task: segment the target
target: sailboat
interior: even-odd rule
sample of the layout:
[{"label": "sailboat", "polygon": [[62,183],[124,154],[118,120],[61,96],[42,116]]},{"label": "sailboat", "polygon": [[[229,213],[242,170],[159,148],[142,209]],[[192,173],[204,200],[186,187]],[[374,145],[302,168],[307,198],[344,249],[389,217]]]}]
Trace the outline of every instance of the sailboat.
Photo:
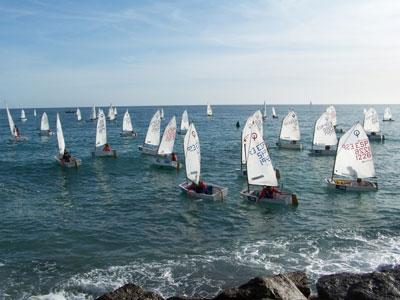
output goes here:
[{"label": "sailboat", "polygon": [[164,119],[164,112],[163,108],[161,108],[160,113],[160,118],[163,119]]},{"label": "sailboat", "polygon": [[129,136],[136,137],[137,135],[137,133],[133,131],[133,129],[130,115],[127,109],[124,115],[123,120],[122,131],[121,136]]},{"label": "sailboat", "polygon": [[117,116],[118,115],[117,108],[118,107],[114,106],[114,115]]},{"label": "sailboat", "polygon": [[380,127],[378,115],[375,109],[373,108],[369,108],[365,114],[364,117],[364,122],[363,126],[365,131],[367,132],[368,138],[372,141],[383,141],[385,138],[380,129]]},{"label": "sailboat", "polygon": [[331,106],[327,107],[326,112],[327,113],[334,128],[337,134],[338,133],[342,133],[343,131],[343,129],[341,129],[337,128],[337,116],[335,107],[332,104]]},{"label": "sailboat", "polygon": [[36,119],[37,114],[36,109],[34,109],[33,114]]},{"label": "sailboat", "polygon": [[79,108],[77,108],[76,111],[76,116],[78,121],[81,121],[82,119],[81,112]]},{"label": "sailboat", "polygon": [[190,124],[189,125],[189,120],[187,111],[185,110],[182,114],[180,129],[179,134],[185,134],[189,128]]},{"label": "sailboat", "polygon": [[24,109],[21,110],[20,120],[24,122],[27,121],[26,115]]},{"label": "sailboat", "polygon": [[377,178],[376,178],[372,152],[368,137],[362,125],[358,122],[350,128],[339,140],[337,148],[336,155],[331,178],[325,180],[329,188],[347,191],[374,191],[378,189]]},{"label": "sailboat", "polygon": [[274,107],[272,107],[272,118],[275,119],[279,117],[277,115]]},{"label": "sailboat", "polygon": [[153,155],[157,155],[158,148],[160,141],[161,118],[160,112],[158,109],[157,111],[153,116],[149,124],[149,125],[145,139],[143,145],[139,145],[139,151],[140,151],[144,154]]},{"label": "sailboat", "polygon": [[393,118],[392,113],[390,107],[386,107],[384,113],[383,121],[394,121]]},{"label": "sailboat", "polygon": [[[256,126],[252,126],[248,143],[248,150],[246,151],[248,155],[246,163],[247,163],[247,176],[248,188],[243,190],[240,192],[241,196],[250,201],[275,204],[297,205],[298,203],[297,197],[295,194],[283,192],[277,189],[278,185],[278,180],[269,155],[267,147],[261,134]],[[252,190],[251,187],[260,187],[258,188]]]},{"label": "sailboat", "polygon": [[92,153],[93,158],[94,157],[114,157],[114,159],[117,155],[116,150],[111,148],[107,141],[106,122],[106,118],[104,112],[100,109],[97,122],[96,135],[96,142],[95,149]]},{"label": "sailboat", "polygon": [[176,119],[174,115],[166,127],[163,134],[160,145],[159,145],[157,153],[158,157],[154,159],[154,164],[160,167],[171,169],[175,169],[179,170],[182,165],[178,162],[176,154],[173,151],[176,135]]},{"label": "sailboat", "polygon": [[95,105],[92,106],[92,107],[90,119],[92,121],[97,120],[96,109]]},{"label": "sailboat", "polygon": [[184,148],[186,172],[187,181],[184,182],[179,185],[180,189],[188,196],[198,199],[211,200],[222,200],[226,197],[228,192],[228,188],[219,186],[214,184],[206,184],[200,180],[201,162],[200,145],[199,138],[197,132],[193,123],[192,123],[189,128],[184,138]]},{"label": "sailboat", "polygon": [[264,100],[264,104],[263,117],[262,115],[263,120],[267,119],[267,114],[266,103]]},{"label": "sailboat", "polygon": [[6,104],[6,108],[9,125],[10,130],[12,139],[12,141],[16,141],[25,140],[25,138],[21,137],[20,131],[19,130],[16,126],[12,118],[11,114],[7,105]]},{"label": "sailboat", "polygon": [[283,120],[282,122],[279,140],[276,145],[281,148],[287,149],[302,150],[303,146],[300,141],[301,139],[298,119],[296,114],[294,111],[290,111]]},{"label": "sailboat", "polygon": [[108,118],[110,121],[114,121],[116,116],[115,117],[115,112],[113,107],[111,105],[108,112]]},{"label": "sailboat", "polygon": [[314,132],[313,136],[312,147],[309,154],[316,155],[325,155],[323,156],[331,155],[335,155],[336,151],[337,139],[336,133],[334,128],[330,117],[327,112],[324,112],[316,122],[314,128]]},{"label": "sailboat", "polygon": [[211,106],[208,102],[207,105],[207,116],[212,116],[213,115],[213,111]]},{"label": "sailboat", "polygon": [[81,160],[74,157],[69,154],[65,147],[65,142],[59,114],[57,112],[57,119],[56,123],[57,135],[58,147],[59,151],[57,155],[55,155],[55,160],[63,167],[71,168],[72,167],[78,168],[81,164]]},{"label": "sailboat", "polygon": [[50,130],[48,117],[46,112],[43,112],[41,119],[40,134],[42,136],[48,136],[52,134],[51,130]]}]

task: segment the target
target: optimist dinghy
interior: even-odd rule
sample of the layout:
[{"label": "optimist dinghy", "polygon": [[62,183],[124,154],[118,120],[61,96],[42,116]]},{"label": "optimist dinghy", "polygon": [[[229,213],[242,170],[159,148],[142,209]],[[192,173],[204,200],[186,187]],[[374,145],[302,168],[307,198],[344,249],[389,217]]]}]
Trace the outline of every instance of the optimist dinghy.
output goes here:
[{"label": "optimist dinghy", "polygon": [[364,117],[364,122],[363,127],[367,134],[370,141],[383,141],[386,137],[381,133],[378,115],[375,109],[373,108],[369,108],[365,114]]},{"label": "optimist dinghy", "polygon": [[90,118],[91,121],[97,120],[96,109],[95,105],[93,105],[92,108]]},{"label": "optimist dinghy", "polygon": [[369,140],[367,135],[360,123],[357,123],[340,138],[337,148],[337,150],[331,178],[325,180],[329,189],[336,189],[346,191],[376,191],[378,187],[375,171],[372,152]]},{"label": "optimist dinghy", "polygon": [[[250,201],[258,203],[282,204],[287,205],[297,205],[298,203],[297,197],[295,194],[283,192],[278,189],[278,180],[269,155],[267,147],[260,132],[259,131],[256,126],[252,126],[248,144],[247,171],[248,188],[240,192],[241,196]],[[251,187],[258,187],[252,190]]]},{"label": "optimist dinghy", "polygon": [[65,143],[61,124],[59,115],[57,112],[57,119],[56,123],[57,133],[57,137],[59,153],[55,155],[55,159],[62,167],[71,168],[78,168],[81,164],[81,160],[74,157],[69,154],[65,147]]},{"label": "optimist dinghy", "polygon": [[211,106],[208,102],[207,105],[207,116],[212,116],[213,115],[213,111]]},{"label": "optimist dinghy", "polygon": [[326,113],[327,113],[330,120],[333,125],[334,129],[335,129],[336,133],[343,133],[343,129],[341,128],[337,128],[337,116],[335,107],[332,105],[326,109]]},{"label": "optimist dinghy", "polygon": [[36,109],[34,109],[33,114],[36,119],[37,114]]},{"label": "optimist dinghy", "polygon": [[95,149],[92,153],[93,158],[94,157],[112,157],[116,158],[117,154],[116,150],[111,148],[109,144],[107,143],[106,122],[106,118],[103,111],[101,110],[100,110],[97,122],[96,137],[96,142]]},{"label": "optimist dinghy", "polygon": [[164,111],[162,107],[160,111],[160,117],[162,121],[164,118]]},{"label": "optimist dinghy", "polygon": [[136,137],[137,135],[137,133],[133,131],[133,129],[130,115],[127,109],[124,115],[123,120],[122,131],[121,136],[128,137]]},{"label": "optimist dinghy", "polygon": [[228,188],[220,186],[213,184],[206,184],[200,180],[201,163],[200,144],[199,139],[197,132],[193,123],[192,123],[189,128],[185,136],[184,141],[184,148],[186,172],[187,181],[184,182],[179,185],[180,189],[188,196],[193,198],[207,200],[222,200],[226,197],[228,192]]},{"label": "optimist dinghy", "polygon": [[20,120],[24,122],[27,121],[26,115],[24,109],[21,110]]},{"label": "optimist dinghy", "polygon": [[82,119],[81,112],[79,108],[78,109],[77,107],[76,112],[77,121],[81,121]]},{"label": "optimist dinghy", "polygon": [[6,104],[6,109],[7,113],[8,121],[11,134],[11,141],[23,141],[28,140],[24,137],[22,137],[18,128],[15,124],[12,118],[11,114],[7,105]]},{"label": "optimist dinghy", "polygon": [[277,115],[274,107],[272,107],[272,118],[275,119],[279,117]]},{"label": "optimist dinghy", "polygon": [[299,124],[297,116],[294,111],[290,111],[283,120],[282,122],[279,140],[276,144],[279,148],[289,149],[296,150],[302,150],[303,146],[300,141],[301,140]]},{"label": "optimist dinghy", "polygon": [[182,116],[180,128],[179,134],[186,134],[187,130],[188,130],[190,125],[189,124],[189,120],[187,111],[185,110],[182,114]]},{"label": "optimist dinghy", "polygon": [[384,113],[383,121],[394,121],[393,118],[392,113],[390,107],[386,107]]},{"label": "optimist dinghy", "polygon": [[108,112],[108,118],[110,121],[114,121],[116,117],[115,112],[115,111],[112,105],[110,105]]},{"label": "optimist dinghy", "polygon": [[149,125],[145,139],[143,145],[141,145],[137,148],[144,154],[151,155],[157,155],[158,149],[158,147],[160,143],[161,115],[159,110],[157,110],[157,111],[153,116],[149,124]]},{"label": "optimist dinghy", "polygon": [[41,119],[40,134],[42,136],[50,136],[52,133],[49,127],[49,122],[48,117],[46,112],[43,112]]},{"label": "optimist dinghy", "polygon": [[324,112],[316,122],[314,128],[312,147],[310,151],[310,155],[315,155],[324,156],[335,155],[336,151],[337,139],[336,133],[330,118],[327,112]]},{"label": "optimist dinghy", "polygon": [[158,156],[154,160],[154,165],[164,168],[170,169],[174,169],[179,170],[181,165],[177,160],[177,156],[173,151],[176,135],[176,119],[174,115],[173,117],[165,128],[163,136],[157,152]]},{"label": "optimist dinghy", "polygon": [[263,117],[262,115],[263,120],[266,120],[267,118],[267,112],[266,103],[264,100],[264,104]]}]

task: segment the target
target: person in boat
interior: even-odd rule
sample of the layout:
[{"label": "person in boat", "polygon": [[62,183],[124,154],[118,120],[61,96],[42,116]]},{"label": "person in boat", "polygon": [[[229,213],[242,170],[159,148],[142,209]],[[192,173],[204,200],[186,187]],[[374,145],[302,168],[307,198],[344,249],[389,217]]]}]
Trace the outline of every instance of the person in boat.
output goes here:
[{"label": "person in boat", "polygon": [[109,144],[107,143],[106,143],[103,148],[103,151],[106,152],[110,152],[111,150],[111,148]]},{"label": "person in boat", "polygon": [[240,125],[239,121],[237,121],[236,126],[236,128],[240,128]]},{"label": "person in boat", "polygon": [[291,144],[296,144],[298,142],[294,140],[295,141],[291,141]]},{"label": "person in boat", "polygon": [[65,149],[64,152],[62,159],[64,162],[70,162],[71,160],[71,156],[69,152],[68,153],[67,149]]},{"label": "person in boat", "polygon": [[196,185],[193,181],[192,183],[188,188],[189,190],[193,190],[197,193],[206,193],[207,191],[207,187],[205,183],[203,182],[205,181],[199,181],[198,185],[197,183]]},{"label": "person in boat", "polygon": [[16,137],[20,137],[20,132],[17,126],[15,124],[14,127],[14,132]]},{"label": "person in boat", "polygon": [[173,152],[172,154],[171,152],[171,160],[177,162],[178,161],[177,154]]},{"label": "person in boat", "polygon": [[325,148],[325,150],[330,150],[330,146],[328,145],[326,145]]},{"label": "person in boat", "polygon": [[264,198],[272,199],[274,198],[274,194],[279,193],[281,192],[277,189],[277,188],[269,186],[265,186],[261,191],[259,194],[257,201],[259,201]]},{"label": "person in boat", "polygon": [[371,135],[374,136],[376,135],[376,132],[371,132]]}]

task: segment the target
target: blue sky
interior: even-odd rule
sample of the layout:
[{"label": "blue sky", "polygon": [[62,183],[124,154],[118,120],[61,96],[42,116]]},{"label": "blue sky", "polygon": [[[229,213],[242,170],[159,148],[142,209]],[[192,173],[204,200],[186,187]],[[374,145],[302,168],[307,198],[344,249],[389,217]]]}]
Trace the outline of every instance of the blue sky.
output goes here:
[{"label": "blue sky", "polygon": [[400,103],[400,0],[340,0],[336,1],[314,0],[218,1],[49,1],[36,0],[26,1],[10,1],[0,0],[0,98],[15,107],[52,106],[88,106],[92,104],[107,105],[111,102],[118,105],[203,104],[207,102],[219,104],[276,103],[307,103],[310,99],[315,103]]}]

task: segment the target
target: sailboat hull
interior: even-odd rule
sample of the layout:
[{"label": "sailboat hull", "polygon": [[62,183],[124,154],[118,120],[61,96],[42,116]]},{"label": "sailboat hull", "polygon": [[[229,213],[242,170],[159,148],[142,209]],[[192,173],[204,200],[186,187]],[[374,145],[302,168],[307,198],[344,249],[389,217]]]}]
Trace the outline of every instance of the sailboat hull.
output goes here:
[{"label": "sailboat hull", "polygon": [[197,193],[196,191],[189,189],[190,184],[186,182],[182,182],[179,186],[182,191],[183,192],[189,197],[197,199],[210,200],[224,200],[226,197],[228,193],[228,188],[219,186],[214,184],[208,184],[207,187],[208,193]]},{"label": "sailboat hull", "polygon": [[272,116],[273,119],[278,119],[278,116]]},{"label": "sailboat hull", "polygon": [[328,149],[330,150],[322,149],[311,149],[309,153],[310,156],[334,156],[336,152],[336,150],[334,149]]},{"label": "sailboat hull", "polygon": [[173,161],[169,158],[165,157],[157,157],[156,159],[155,157],[153,164],[156,166],[161,168],[166,169],[178,170],[182,168],[182,166],[184,165],[177,161]]},{"label": "sailboat hull", "polygon": [[[276,144],[279,148],[293,150],[302,150],[303,148],[303,144],[298,141],[285,141],[279,140]],[[297,143],[292,143],[295,142]]]},{"label": "sailboat hull", "polygon": [[187,131],[188,130],[179,130],[178,132],[177,130],[177,134],[181,135],[185,135]]},{"label": "sailboat hull", "polygon": [[287,193],[281,192],[283,193],[274,193],[273,197],[271,198],[267,198],[265,197],[259,200],[258,198],[260,191],[258,190],[250,190],[250,191],[246,189],[247,190],[242,190],[240,193],[243,198],[251,202],[258,203],[278,204],[281,205],[298,205],[298,202],[297,197],[295,194]]},{"label": "sailboat hull", "polygon": [[53,134],[51,131],[47,130],[41,130],[40,132],[40,136],[49,136]]},{"label": "sailboat hull", "polygon": [[334,179],[328,178],[330,179],[325,179],[326,184],[327,182],[327,187],[330,189],[354,192],[360,192],[377,191],[378,189],[378,184],[373,182],[365,181],[362,182],[362,184],[358,184],[356,180],[338,179]]},{"label": "sailboat hull", "polygon": [[155,156],[157,156],[158,149],[155,147],[153,148],[152,146],[151,148],[145,145],[140,145],[138,148],[138,150],[142,152],[142,154],[150,155]]},{"label": "sailboat hull", "polygon": [[391,122],[395,120],[392,119],[383,119],[383,122]]},{"label": "sailboat hull", "polygon": [[117,151],[114,149],[110,151],[104,151],[101,149],[96,149],[96,150],[92,152],[92,157],[101,157],[108,158],[106,157],[115,158],[117,157]]},{"label": "sailboat hull", "polygon": [[383,141],[385,140],[385,136],[381,133],[371,134],[373,133],[368,133],[367,135],[370,141]]},{"label": "sailboat hull", "polygon": [[133,131],[123,131],[120,135],[123,137],[137,137],[137,133]]},{"label": "sailboat hull", "polygon": [[73,157],[71,157],[71,161],[70,162],[66,162],[62,159],[62,155],[57,155],[54,157],[57,162],[63,167],[68,168],[78,168],[81,164],[81,160]]}]

